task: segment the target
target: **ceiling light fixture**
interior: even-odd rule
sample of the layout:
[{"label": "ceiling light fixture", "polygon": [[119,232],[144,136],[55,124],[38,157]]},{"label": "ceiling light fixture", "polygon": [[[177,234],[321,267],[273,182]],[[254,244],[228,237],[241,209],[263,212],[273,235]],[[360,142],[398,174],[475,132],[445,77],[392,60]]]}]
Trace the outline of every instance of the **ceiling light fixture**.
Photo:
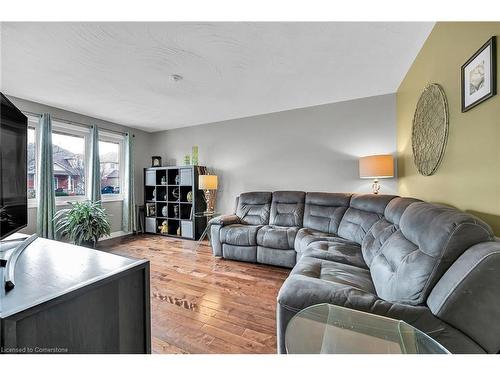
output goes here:
[{"label": "ceiling light fixture", "polygon": [[174,81],[177,82],[183,79],[183,76],[182,76],[178,74],[173,74],[169,77]]}]

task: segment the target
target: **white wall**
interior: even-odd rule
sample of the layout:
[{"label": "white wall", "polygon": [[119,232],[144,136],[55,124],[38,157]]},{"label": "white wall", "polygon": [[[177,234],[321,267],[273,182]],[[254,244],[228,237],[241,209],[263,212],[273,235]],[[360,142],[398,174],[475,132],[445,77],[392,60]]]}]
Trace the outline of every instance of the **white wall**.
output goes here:
[{"label": "white wall", "polygon": [[[158,154],[170,165],[181,165],[185,154],[190,154],[192,145],[198,145],[200,164],[212,168],[219,177],[218,210],[224,213],[232,211],[235,196],[244,191],[291,189],[310,191],[345,192],[370,192],[371,181],[358,179],[358,157],[377,153],[395,153],[396,145],[395,94],[360,99],[220,122],[204,125],[152,133],[149,155]],[[396,179],[381,180],[383,193],[397,193]]]},{"label": "white wall", "polygon": [[[95,124],[100,127],[113,130],[125,132],[130,132],[135,135],[134,141],[135,143],[134,157],[135,175],[135,194],[137,203],[142,205],[143,199],[143,168],[151,163],[150,159],[149,144],[151,134],[139,130],[130,128],[117,124],[76,113],[14,97],[8,96],[11,101],[21,110],[37,113],[49,112],[53,117],[85,124]],[[122,213],[122,201],[116,201],[114,202],[107,202],[103,205],[111,219],[111,232],[121,231]],[[28,213],[28,225],[22,232],[30,234],[36,232],[36,208],[29,208]],[[56,206],[57,210],[65,206]]]}]

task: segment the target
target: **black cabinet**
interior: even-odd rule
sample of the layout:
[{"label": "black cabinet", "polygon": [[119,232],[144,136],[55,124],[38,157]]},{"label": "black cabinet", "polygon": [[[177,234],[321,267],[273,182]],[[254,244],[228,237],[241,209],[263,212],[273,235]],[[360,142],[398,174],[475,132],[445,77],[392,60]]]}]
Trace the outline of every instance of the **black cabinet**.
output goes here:
[{"label": "black cabinet", "polygon": [[206,173],[206,167],[200,166],[178,166],[173,167],[157,167],[144,169],[144,177],[145,185],[144,189],[145,211],[145,232],[169,236],[175,236],[190,239],[199,239],[207,224],[205,219],[195,217],[195,212],[202,212],[206,210],[206,204],[203,197],[203,193],[198,188],[198,175]]}]

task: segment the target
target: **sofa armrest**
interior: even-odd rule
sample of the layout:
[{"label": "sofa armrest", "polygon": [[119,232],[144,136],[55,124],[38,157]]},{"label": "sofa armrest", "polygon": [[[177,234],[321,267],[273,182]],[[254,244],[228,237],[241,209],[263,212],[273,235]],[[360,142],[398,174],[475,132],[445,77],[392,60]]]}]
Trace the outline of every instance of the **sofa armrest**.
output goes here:
[{"label": "sofa armrest", "polygon": [[235,215],[223,215],[212,218],[209,222],[209,225],[217,225],[224,226],[234,224],[238,224],[241,222],[239,217]]},{"label": "sofa armrest", "polygon": [[488,352],[495,353],[500,350],[500,327],[498,320],[500,313],[500,241],[483,242],[469,248],[454,262],[435,286],[428,297],[427,303],[433,314],[465,333],[480,345]]}]

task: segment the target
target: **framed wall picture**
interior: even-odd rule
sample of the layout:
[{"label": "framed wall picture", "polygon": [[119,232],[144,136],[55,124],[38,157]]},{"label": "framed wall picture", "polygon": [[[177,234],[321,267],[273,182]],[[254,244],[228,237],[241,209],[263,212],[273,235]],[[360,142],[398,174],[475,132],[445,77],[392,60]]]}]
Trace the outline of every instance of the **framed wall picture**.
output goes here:
[{"label": "framed wall picture", "polygon": [[162,158],[159,156],[152,156],[152,167],[161,167],[161,162]]},{"label": "framed wall picture", "polygon": [[461,84],[462,112],[465,112],[488,99],[496,94],[496,37],[493,35],[461,68]]}]

